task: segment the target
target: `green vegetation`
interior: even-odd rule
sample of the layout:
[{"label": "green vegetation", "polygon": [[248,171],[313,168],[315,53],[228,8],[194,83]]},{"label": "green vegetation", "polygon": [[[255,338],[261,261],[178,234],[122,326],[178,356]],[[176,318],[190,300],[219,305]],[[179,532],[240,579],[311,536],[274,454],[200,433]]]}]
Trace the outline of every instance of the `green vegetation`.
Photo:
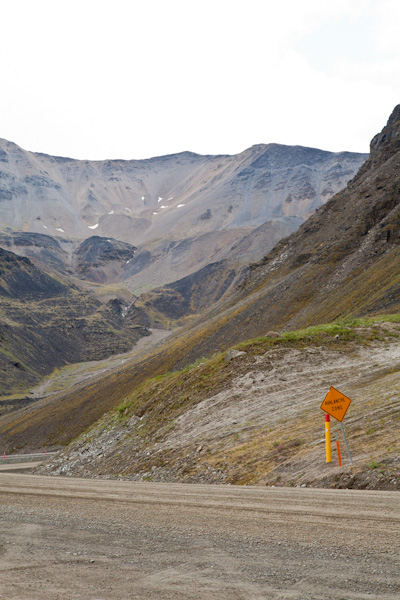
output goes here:
[{"label": "green vegetation", "polygon": [[367,344],[372,340],[383,340],[387,337],[400,337],[400,326],[394,331],[381,331],[380,323],[400,323],[400,314],[394,314],[392,315],[384,315],[360,318],[350,317],[330,323],[307,327],[307,328],[294,331],[283,332],[278,336],[270,337],[264,336],[248,340],[235,346],[236,349],[255,352],[257,348],[261,349],[265,349],[269,346],[294,344],[305,345],[314,344],[316,345],[337,343],[337,341],[344,342],[356,342],[362,344]]}]

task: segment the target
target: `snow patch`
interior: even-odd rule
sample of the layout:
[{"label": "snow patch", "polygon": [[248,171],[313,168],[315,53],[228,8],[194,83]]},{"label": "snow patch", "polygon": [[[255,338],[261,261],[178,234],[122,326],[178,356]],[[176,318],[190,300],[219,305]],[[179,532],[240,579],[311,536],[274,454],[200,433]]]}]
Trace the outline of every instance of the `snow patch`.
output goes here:
[{"label": "snow patch", "polygon": [[109,215],[113,215],[115,211],[113,210],[108,213]]},{"label": "snow patch", "polygon": [[145,196],[142,196],[141,199],[143,201],[145,201]]},{"label": "snow patch", "polygon": [[157,212],[153,212],[153,215],[157,215],[159,213]]},{"label": "snow patch", "polygon": [[131,209],[127,207],[124,208],[129,212],[131,212]]},{"label": "snow patch", "polygon": [[169,201],[173,200],[174,197],[172,196],[168,198],[168,202]]},{"label": "snow patch", "polygon": [[184,204],[179,204],[178,203],[177,208],[183,207],[186,205]]},{"label": "snow patch", "polygon": [[164,199],[162,197],[158,197],[158,203],[162,201]]},{"label": "snow patch", "polygon": [[93,230],[97,228],[99,224],[98,222],[97,224],[96,224],[92,226],[88,226],[88,228]]},{"label": "snow patch", "polygon": [[164,209],[169,207],[167,205],[163,205],[159,208]]},{"label": "snow patch", "polygon": [[46,229],[47,229],[47,226],[45,225],[42,226]]},{"label": "snow patch", "polygon": [[61,228],[55,228],[56,230],[60,232],[64,232],[65,231]]},{"label": "snow patch", "polygon": [[[130,309],[134,303],[133,301],[132,303],[122,308],[121,313],[122,318],[125,318]],[[124,362],[123,360],[122,362]]]}]

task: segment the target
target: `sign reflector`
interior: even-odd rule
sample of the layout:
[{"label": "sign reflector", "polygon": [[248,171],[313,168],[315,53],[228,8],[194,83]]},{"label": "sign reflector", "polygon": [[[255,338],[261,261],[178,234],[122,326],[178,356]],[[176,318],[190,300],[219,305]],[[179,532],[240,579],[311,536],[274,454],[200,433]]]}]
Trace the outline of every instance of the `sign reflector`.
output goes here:
[{"label": "sign reflector", "polygon": [[351,401],[350,399],[333,387],[331,386],[329,391],[320,407],[323,411],[331,416],[340,422],[342,421],[350,405]]}]

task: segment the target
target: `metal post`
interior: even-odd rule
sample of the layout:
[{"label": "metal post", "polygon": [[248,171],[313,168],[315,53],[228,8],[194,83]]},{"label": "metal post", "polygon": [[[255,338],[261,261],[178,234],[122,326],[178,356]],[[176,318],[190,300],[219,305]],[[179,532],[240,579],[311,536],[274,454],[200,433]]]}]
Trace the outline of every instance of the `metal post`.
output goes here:
[{"label": "metal post", "polygon": [[345,433],[344,427],[341,421],[340,423],[341,429],[345,443],[347,451],[349,456],[350,464],[352,465],[353,463],[350,451]]},{"label": "metal post", "polygon": [[325,414],[325,431],[326,453],[326,463],[330,463],[331,461],[331,448],[330,427],[330,418],[329,414]]}]

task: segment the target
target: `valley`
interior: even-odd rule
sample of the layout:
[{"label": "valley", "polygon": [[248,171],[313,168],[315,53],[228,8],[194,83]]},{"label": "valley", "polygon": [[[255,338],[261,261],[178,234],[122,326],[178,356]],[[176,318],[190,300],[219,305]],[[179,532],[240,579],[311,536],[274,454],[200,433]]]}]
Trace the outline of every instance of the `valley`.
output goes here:
[{"label": "valley", "polygon": [[187,153],[139,161],[81,161],[32,153],[0,139],[0,372],[0,398],[8,402],[14,398],[30,397],[32,389],[55,369],[82,361],[101,360],[105,357],[126,352],[151,328],[174,329],[190,321],[235,289],[249,263],[261,259],[283,237],[294,231],[309,214],[329,198],[353,176],[368,155],[349,153],[332,153],[313,149],[272,144],[255,146],[236,156],[203,156]]},{"label": "valley", "polygon": [[32,390],[32,394],[31,401],[35,402],[41,398],[60,391],[64,392],[75,386],[83,383],[102,374],[113,370],[141,354],[147,350],[149,346],[153,348],[162,343],[171,335],[171,331],[165,330],[149,329],[149,335],[143,337],[137,341],[131,350],[125,353],[113,355],[105,359],[81,363],[76,363],[59,369],[38,386]]}]

